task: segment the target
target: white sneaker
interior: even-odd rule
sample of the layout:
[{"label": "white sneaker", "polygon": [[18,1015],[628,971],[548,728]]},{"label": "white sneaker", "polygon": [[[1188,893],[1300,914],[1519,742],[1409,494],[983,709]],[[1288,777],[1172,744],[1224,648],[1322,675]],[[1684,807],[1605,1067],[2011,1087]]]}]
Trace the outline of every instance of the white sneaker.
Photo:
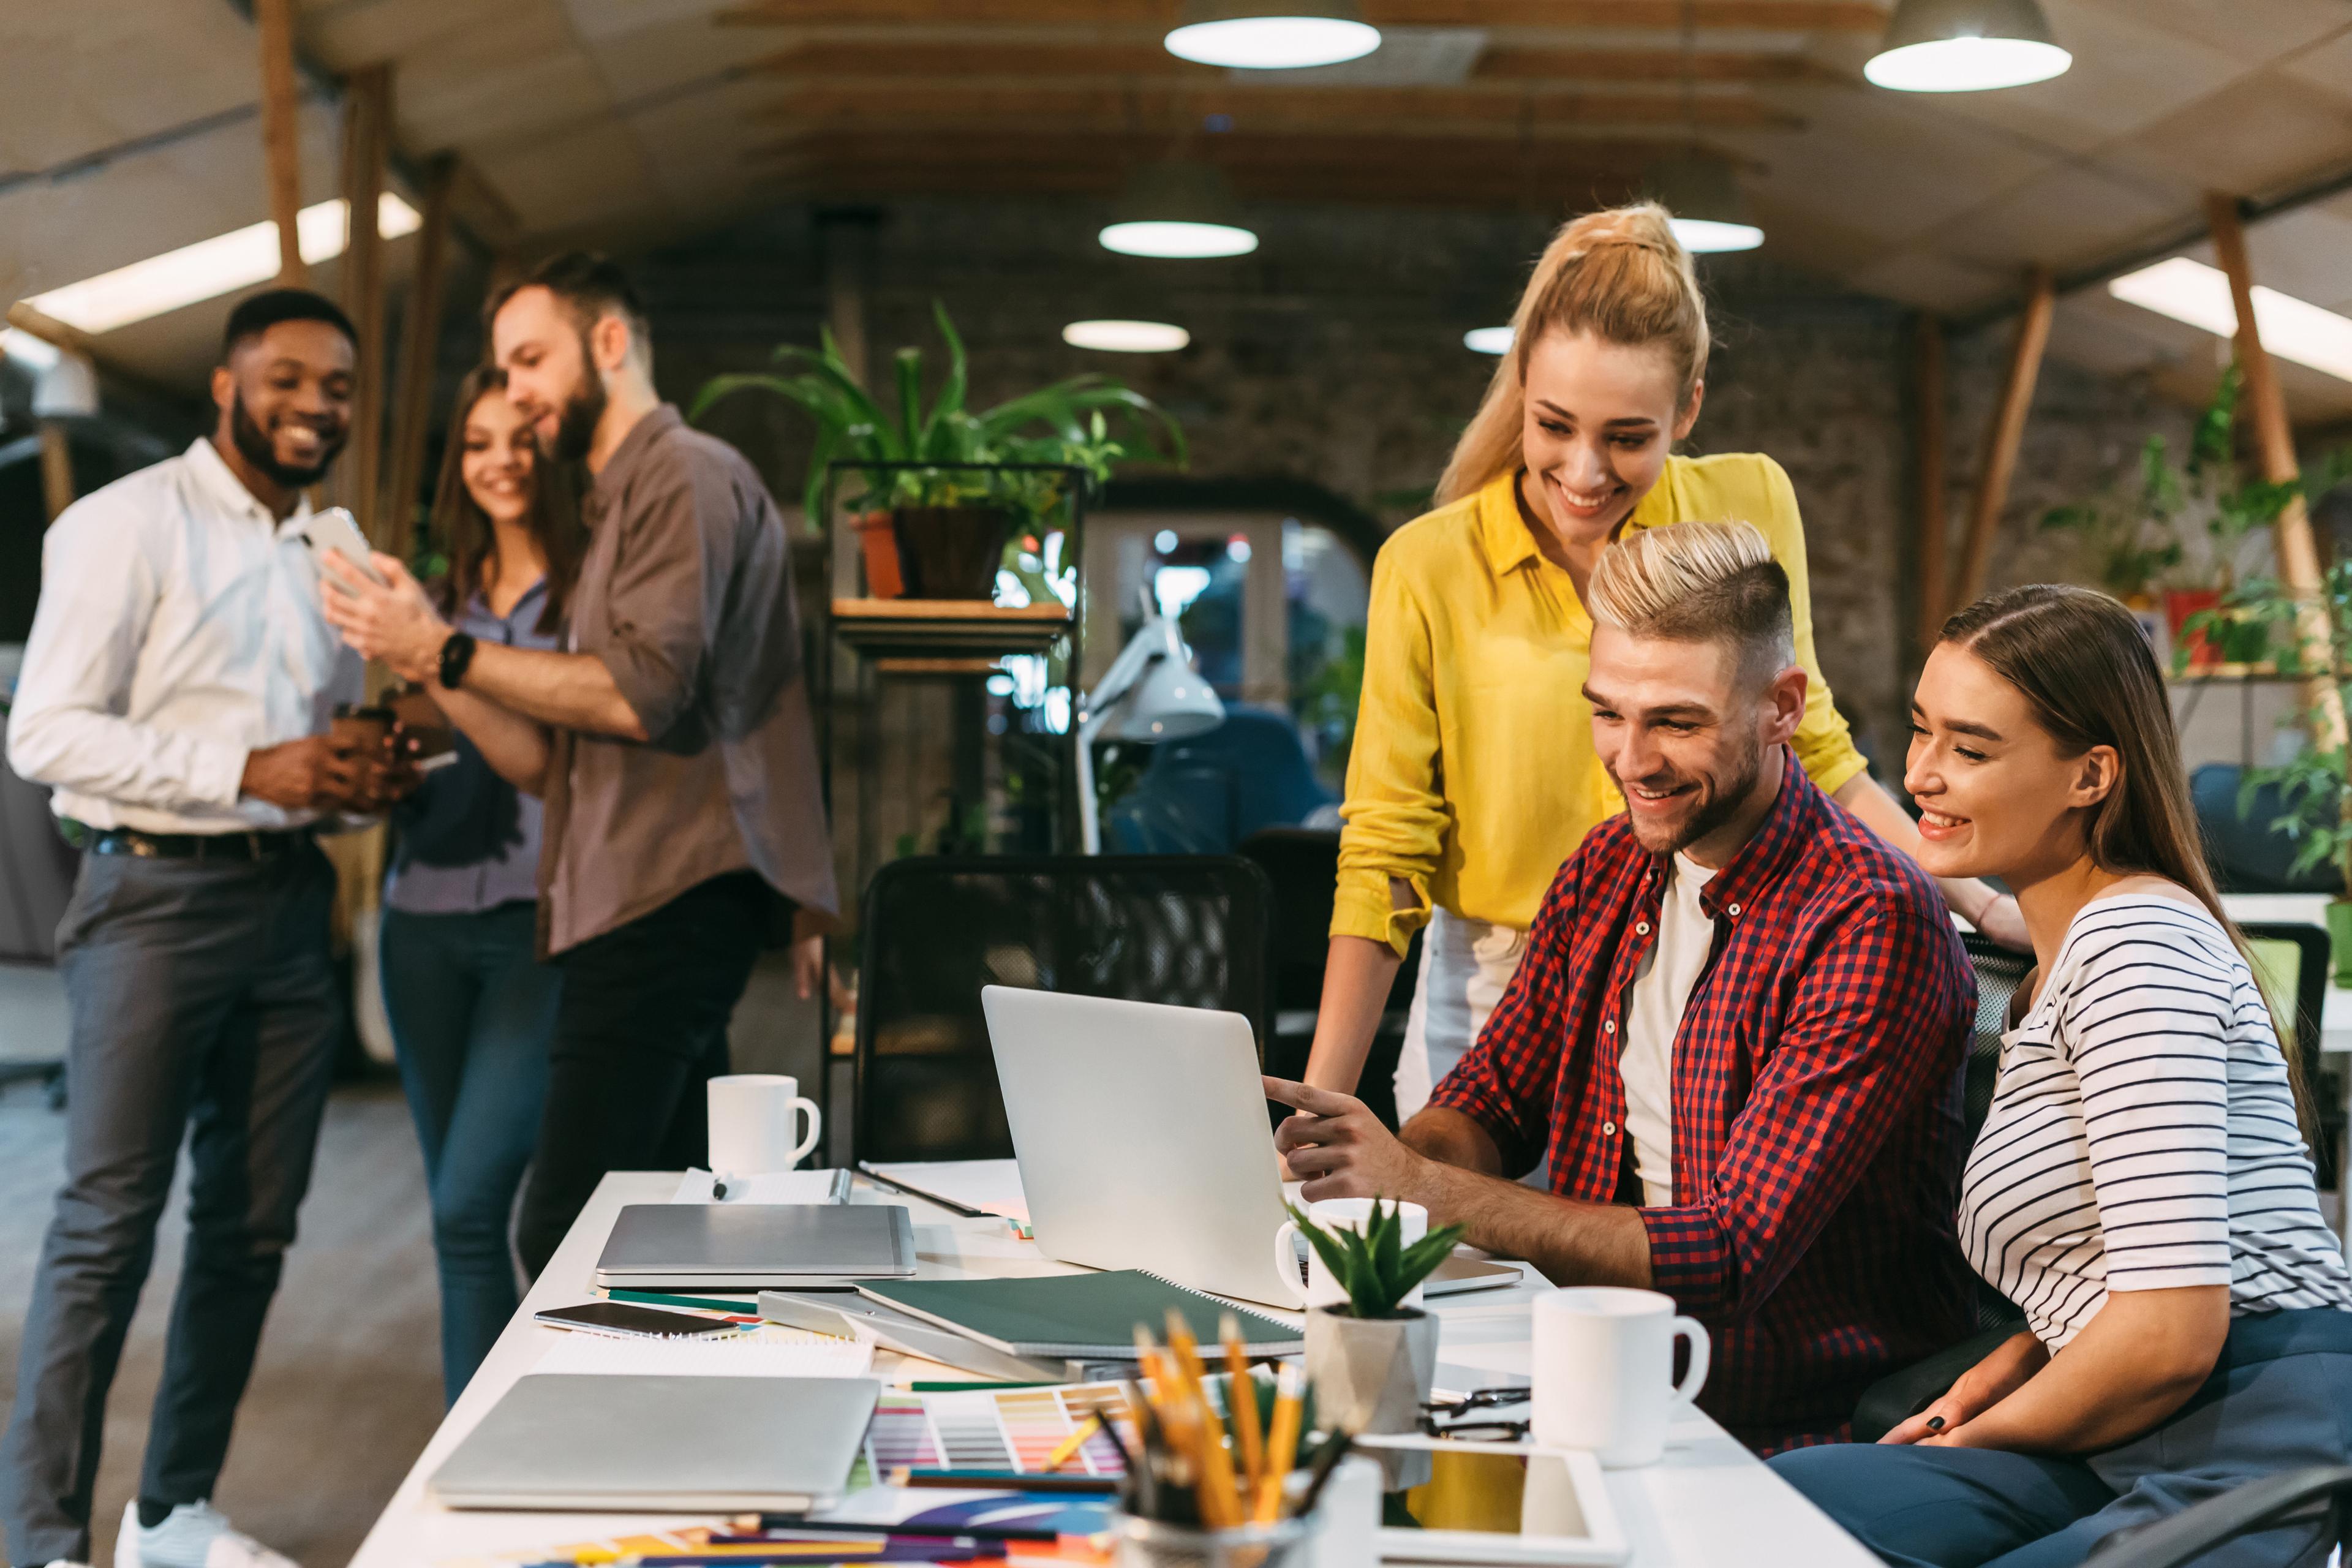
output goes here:
[{"label": "white sneaker", "polygon": [[45,1568],[89,1568],[89,1565],[65,1559],[56,1559],[47,1564]]},{"label": "white sneaker", "polygon": [[140,1524],[136,1500],[128,1502],[116,1545],[115,1568],[299,1568],[292,1561],[234,1529],[224,1515],[205,1501],[177,1505],[163,1523],[151,1529]]}]

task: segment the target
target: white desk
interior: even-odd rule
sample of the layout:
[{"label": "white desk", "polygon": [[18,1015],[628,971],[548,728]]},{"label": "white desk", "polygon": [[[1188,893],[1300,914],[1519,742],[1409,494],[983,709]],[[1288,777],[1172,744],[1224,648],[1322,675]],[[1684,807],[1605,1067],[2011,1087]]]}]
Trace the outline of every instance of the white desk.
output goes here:
[{"label": "white desk", "polygon": [[[677,1517],[445,1510],[425,1500],[424,1481],[518,1377],[530,1370],[557,1332],[529,1321],[535,1311],[587,1299],[595,1258],[622,1205],[667,1201],[677,1186],[676,1173],[621,1173],[608,1175],[467,1388],[418,1459],[352,1561],[352,1568],[429,1568],[453,1559],[488,1557],[688,1522]],[[1706,1417],[1696,1415],[1675,1427],[1665,1460],[1647,1469],[1611,1472],[1609,1485],[1639,1568],[1711,1568],[1736,1561],[1747,1568],[1874,1568],[1873,1558]],[[927,1261],[978,1275],[1068,1273],[995,1220],[962,1220],[919,1201],[861,1187],[854,1202],[904,1202],[910,1207],[919,1250]],[[1442,1363],[1521,1374],[1528,1370],[1528,1288],[1470,1294],[1436,1309],[1443,1324]],[[928,1364],[885,1356],[877,1373],[891,1380],[904,1365],[935,1375]]]}]

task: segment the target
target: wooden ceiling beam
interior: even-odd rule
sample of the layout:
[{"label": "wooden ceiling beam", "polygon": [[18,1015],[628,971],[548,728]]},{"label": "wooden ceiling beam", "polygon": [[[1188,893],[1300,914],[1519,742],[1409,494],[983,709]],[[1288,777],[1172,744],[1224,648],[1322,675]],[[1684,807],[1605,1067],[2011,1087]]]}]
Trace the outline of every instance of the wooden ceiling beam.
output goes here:
[{"label": "wooden ceiling beam", "polygon": [[[719,25],[748,26],[900,24],[988,24],[1162,31],[1174,25],[1181,0],[750,0],[715,15]],[[1682,0],[1365,0],[1365,19],[1380,26],[1678,32],[1685,19]],[[1869,0],[1696,0],[1693,19],[1700,29],[1809,33],[1829,32],[1875,34],[1885,28],[1888,11]]]},{"label": "wooden ceiling beam", "polygon": [[[917,37],[880,45],[869,38],[811,37],[801,38],[750,65],[751,74],[822,81],[997,78],[1029,82],[1084,78],[1106,84],[1227,87],[1237,91],[1302,90],[1295,82],[1256,83],[1170,56],[1156,40],[939,38]],[[1686,68],[1696,81],[1710,85],[1843,80],[1844,76],[1804,55],[1788,51],[1698,50],[1686,58],[1679,49],[1604,49],[1506,45],[1490,47],[1480,56],[1468,80],[1454,88],[1513,93],[1550,82],[1679,84]]]},{"label": "wooden ceiling beam", "polygon": [[1746,95],[1699,94],[1688,101],[1678,92],[1574,91],[1532,95],[1444,89],[1374,88],[1141,89],[1057,84],[868,83],[835,81],[810,86],[748,111],[753,122],[858,127],[913,124],[988,130],[1001,125],[1053,126],[1080,132],[1138,132],[1170,135],[1199,127],[1209,115],[1227,117],[1231,133],[1327,133],[1358,125],[1369,130],[1402,125],[1430,131],[1450,126],[1468,133],[1517,139],[1549,131],[1598,125],[1681,126],[1695,119],[1702,128],[1800,129],[1802,120],[1769,102]]}]

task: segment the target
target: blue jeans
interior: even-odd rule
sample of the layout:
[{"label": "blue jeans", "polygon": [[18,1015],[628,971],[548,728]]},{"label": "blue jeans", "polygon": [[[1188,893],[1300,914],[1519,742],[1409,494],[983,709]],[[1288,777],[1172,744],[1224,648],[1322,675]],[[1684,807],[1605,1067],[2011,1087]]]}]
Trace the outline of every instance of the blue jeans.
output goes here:
[{"label": "blue jeans", "polygon": [[[2154,1522],[2258,1477],[2306,1466],[2345,1464],[2352,1443],[2352,1311],[2318,1309],[2237,1317],[2212,1375],[2181,1409],[2152,1432],[2119,1447],[2080,1458],[1902,1445],[1832,1445],[1786,1451],[1769,1461],[1775,1471],[1895,1568],[2072,1568],[2117,1530]],[[2223,1568],[2294,1568],[2325,1562],[2330,1545],[2321,1523],[2299,1523],[2240,1538],[2199,1559]]]},{"label": "blue jeans", "polygon": [[513,901],[479,913],[414,914],[385,909],[380,928],[383,988],[404,1089],[423,1148],[440,1279],[445,1397],[453,1404],[512,1316],[520,1301],[509,1234],[515,1199],[536,1142],[548,1078],[549,1050],[561,988],[560,971],[535,960],[535,904]]}]

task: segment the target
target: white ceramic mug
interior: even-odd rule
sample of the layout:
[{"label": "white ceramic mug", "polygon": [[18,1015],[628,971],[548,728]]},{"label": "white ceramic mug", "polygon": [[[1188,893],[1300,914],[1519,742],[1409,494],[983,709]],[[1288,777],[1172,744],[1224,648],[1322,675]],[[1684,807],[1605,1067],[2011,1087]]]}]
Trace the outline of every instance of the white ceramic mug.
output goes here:
[{"label": "white ceramic mug", "polygon": [[[1592,1451],[1604,1467],[1620,1468],[1653,1464],[1662,1457],[1668,1422],[1701,1390],[1709,1369],[1710,1340],[1706,1329],[1693,1318],[1675,1314],[1672,1299],[1659,1292],[1619,1288],[1577,1288],[1549,1291],[1532,1302],[1532,1418],[1534,1437],[1542,1446]],[[1679,1385],[1673,1381],[1674,1343],[1679,1337],[1689,1342],[1689,1365]]]},{"label": "white ceramic mug", "polygon": [[[786,1075],[740,1074],[714,1077],[708,1081],[709,1169],[723,1175],[744,1176],[790,1171],[816,1145],[822,1131],[821,1111],[811,1100],[799,1096],[797,1079]],[[795,1140],[795,1121],[803,1110],[808,1120],[805,1134]]]},{"label": "white ceramic mug", "polygon": [[[1347,1301],[1347,1292],[1331,1275],[1312,1245],[1306,1247],[1308,1274],[1303,1289],[1297,1263],[1302,1237],[1296,1220],[1285,1220],[1275,1236],[1275,1268],[1287,1292],[1307,1308],[1339,1305]],[[1325,1230],[1362,1230],[1369,1220],[1375,1201],[1400,1209],[1402,1224],[1401,1245],[1408,1247],[1423,1238],[1427,1229],[1427,1212],[1423,1206],[1407,1202],[1391,1205],[1388,1200],[1346,1198],[1324,1200],[1307,1205],[1307,1214]],[[1402,1305],[1417,1308],[1423,1304],[1424,1289],[1417,1283]]]}]

